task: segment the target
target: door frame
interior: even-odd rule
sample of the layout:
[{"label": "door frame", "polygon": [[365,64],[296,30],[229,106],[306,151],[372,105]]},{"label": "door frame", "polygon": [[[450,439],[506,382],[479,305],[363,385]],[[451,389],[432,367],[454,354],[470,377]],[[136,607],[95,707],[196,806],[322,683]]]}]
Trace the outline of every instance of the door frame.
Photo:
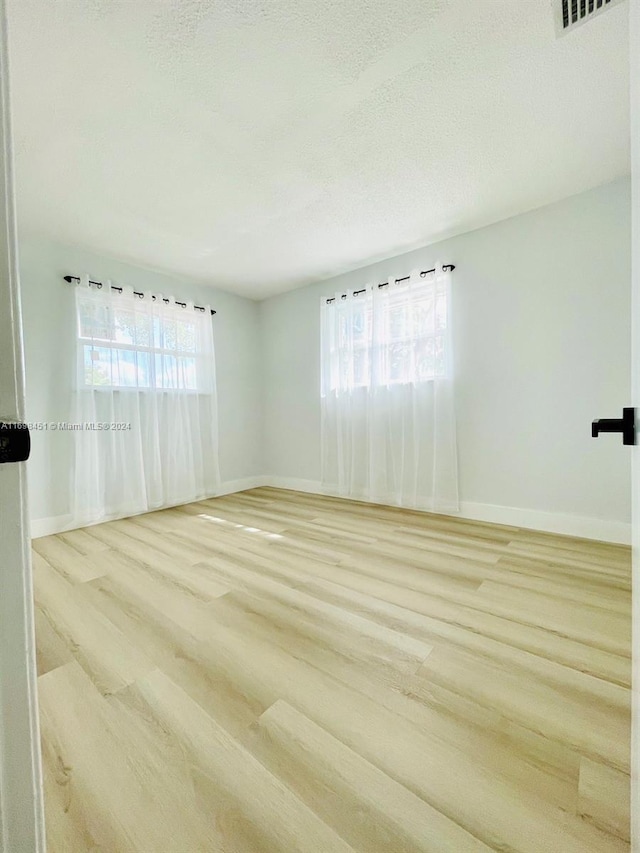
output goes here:
[{"label": "door frame", "polygon": [[[630,38],[629,42],[630,70],[631,167],[632,181],[632,286],[631,290],[632,344],[632,363],[631,368],[633,404],[640,413],[640,0],[630,0]],[[640,853],[640,447],[634,447],[632,455],[632,534],[633,538],[632,601],[632,659],[633,663],[632,690],[631,790],[631,848],[634,853]]]},{"label": "door frame", "polygon": [[[0,465],[0,853],[45,853],[45,838],[35,653],[34,614],[25,462]],[[13,176],[7,48],[7,24],[4,0],[0,0],[0,305],[0,420],[24,420],[24,373]]]}]

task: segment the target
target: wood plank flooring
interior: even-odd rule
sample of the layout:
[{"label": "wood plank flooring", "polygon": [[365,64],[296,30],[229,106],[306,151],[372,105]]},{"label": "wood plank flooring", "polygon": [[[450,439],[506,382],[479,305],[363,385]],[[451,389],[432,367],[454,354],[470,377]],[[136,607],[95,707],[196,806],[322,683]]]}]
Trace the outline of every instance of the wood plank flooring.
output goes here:
[{"label": "wood plank flooring", "polygon": [[33,541],[40,698],[49,853],[468,853],[589,853],[629,851],[630,636],[630,553],[629,548],[269,488],[263,488]]}]

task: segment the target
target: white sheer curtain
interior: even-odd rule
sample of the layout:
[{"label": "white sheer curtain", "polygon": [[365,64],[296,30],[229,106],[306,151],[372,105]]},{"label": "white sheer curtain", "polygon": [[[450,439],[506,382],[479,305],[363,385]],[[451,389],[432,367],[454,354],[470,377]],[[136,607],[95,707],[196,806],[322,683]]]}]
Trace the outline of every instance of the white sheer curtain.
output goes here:
[{"label": "white sheer curtain", "polygon": [[101,289],[89,285],[86,275],[76,289],[77,349],[74,431],[73,520],[81,524],[192,501],[214,494],[219,485],[215,360],[210,306],[199,312],[191,302],[183,307],[161,295],[138,297],[127,287],[118,292],[107,281]]},{"label": "white sheer curtain", "polygon": [[396,283],[392,278],[385,287],[369,286],[362,291],[336,295],[332,301],[323,300],[321,324],[322,381],[322,476],[324,489],[345,496],[434,511],[453,512],[458,510],[457,452],[452,367],[451,314],[451,273],[440,269],[423,277],[415,271],[406,282]]}]

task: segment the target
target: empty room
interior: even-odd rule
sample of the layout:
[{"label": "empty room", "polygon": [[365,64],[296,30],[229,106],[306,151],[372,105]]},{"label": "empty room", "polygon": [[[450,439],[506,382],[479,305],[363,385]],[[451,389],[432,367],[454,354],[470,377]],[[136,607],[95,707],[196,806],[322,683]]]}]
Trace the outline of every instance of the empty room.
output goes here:
[{"label": "empty room", "polygon": [[633,630],[640,626],[640,597],[631,581],[640,529],[640,467],[634,446],[640,379],[640,2],[633,0],[346,0],[0,0],[1,51],[0,370],[0,853],[639,853]]}]

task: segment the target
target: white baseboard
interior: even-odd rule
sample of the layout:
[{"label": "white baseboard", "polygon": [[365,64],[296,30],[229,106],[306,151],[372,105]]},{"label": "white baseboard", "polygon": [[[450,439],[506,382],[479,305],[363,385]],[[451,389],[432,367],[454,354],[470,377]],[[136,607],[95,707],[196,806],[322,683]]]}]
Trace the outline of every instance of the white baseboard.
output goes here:
[{"label": "white baseboard", "polygon": [[269,485],[267,476],[262,475],[260,476],[250,477],[227,482],[223,483],[217,493],[211,497],[221,496],[264,486]]},{"label": "white baseboard", "polygon": [[30,533],[31,539],[35,539],[65,531],[74,527],[71,522],[71,516],[65,515],[64,516],[50,517],[38,519],[31,519],[30,524]]},{"label": "white baseboard", "polygon": [[[459,513],[449,513],[456,517],[551,533],[627,545],[631,544],[631,524],[626,522],[520,508],[470,502],[461,502]],[[267,486],[308,493],[338,495],[326,490],[319,481],[273,476],[265,478]]]},{"label": "white baseboard", "polygon": [[340,496],[325,489],[320,481],[295,478],[289,478],[277,476],[267,476],[265,485],[270,487],[321,495],[325,494],[331,496],[338,497]]},{"label": "white baseboard", "polygon": [[631,545],[631,524],[620,521],[527,509],[469,502],[461,502],[459,516],[463,518],[570,536],[627,545]]},{"label": "white baseboard", "polygon": [[[462,518],[516,527],[626,545],[631,544],[631,525],[626,522],[520,508],[470,502],[462,502],[458,513],[452,515]],[[224,482],[213,497],[225,495],[265,486],[321,495],[340,496],[324,488],[319,481],[263,475]],[[31,520],[31,537],[37,538],[62,532],[82,526],[72,522],[70,515]]]},{"label": "white baseboard", "polygon": [[[32,519],[30,523],[31,538],[34,539],[100,523],[109,520],[114,520],[116,517],[87,524],[86,522],[81,523],[73,522],[70,514],[61,516],[38,519]],[[267,485],[268,478],[264,476],[257,476],[223,482],[216,493],[207,497],[217,497]],[[168,505],[156,509],[167,509],[173,505]],[[130,517],[129,513],[126,517]]]}]

